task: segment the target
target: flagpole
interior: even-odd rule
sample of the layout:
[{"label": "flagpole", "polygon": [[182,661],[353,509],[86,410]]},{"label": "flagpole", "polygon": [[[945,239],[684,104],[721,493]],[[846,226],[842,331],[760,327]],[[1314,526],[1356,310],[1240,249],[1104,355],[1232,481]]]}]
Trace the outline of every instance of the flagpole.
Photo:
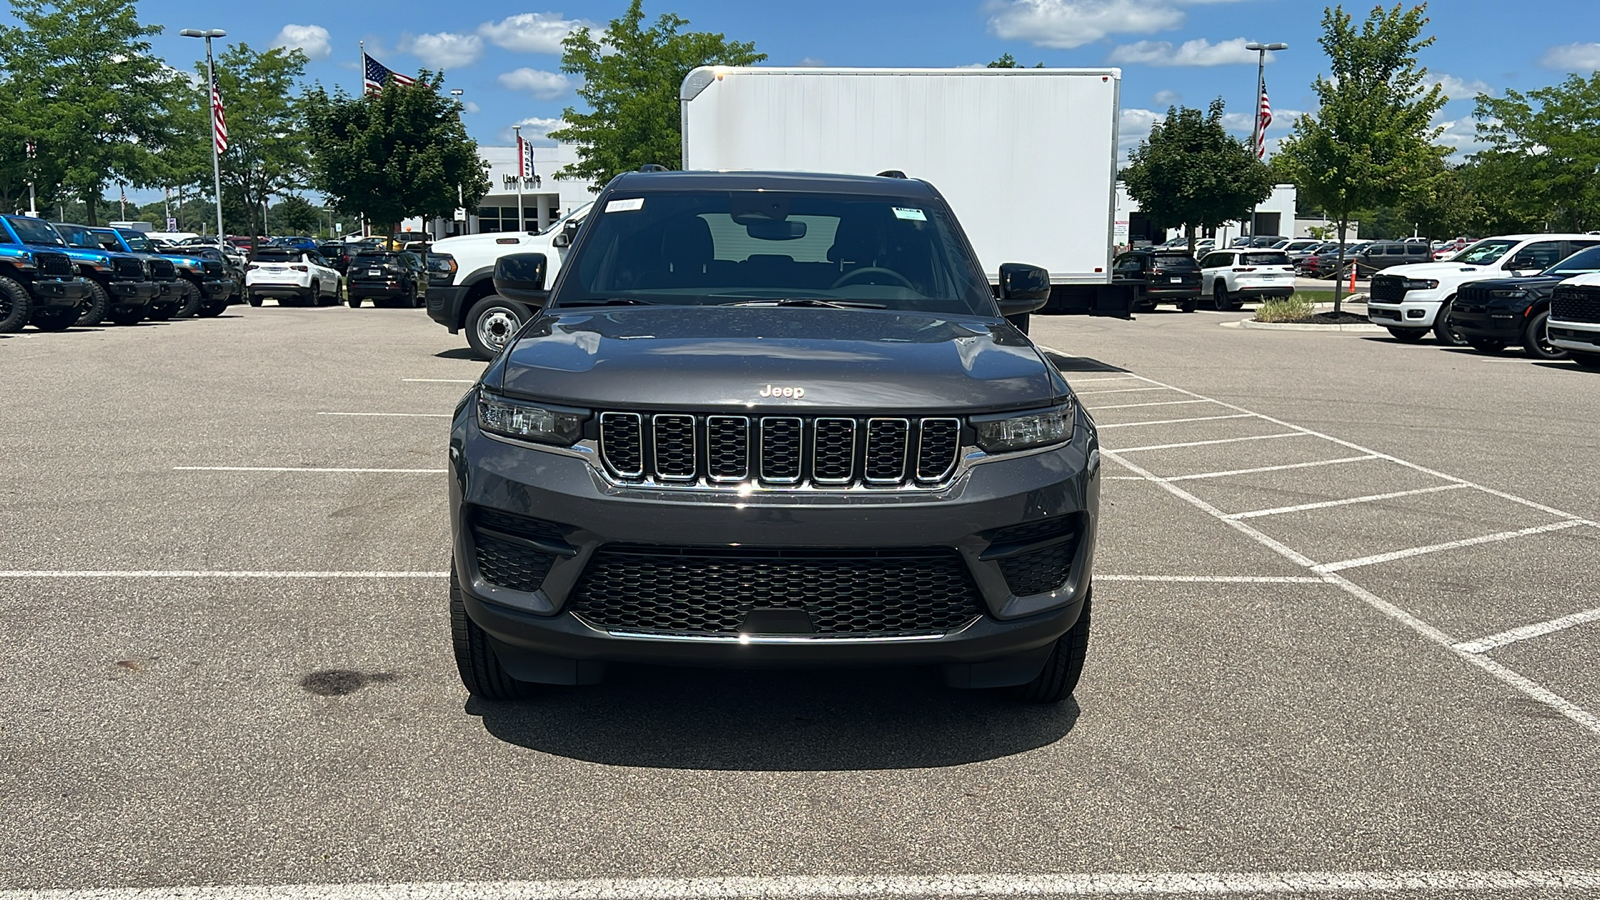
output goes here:
[{"label": "flagpole", "polygon": [[[1251,42],[1246,45],[1246,49],[1258,52],[1258,79],[1253,104],[1253,117],[1252,142],[1249,150],[1260,159],[1264,156],[1264,132],[1262,126],[1261,106],[1264,89],[1264,67],[1265,53],[1269,51],[1279,51],[1288,49],[1287,43],[1269,43]],[[1252,238],[1256,237],[1256,204],[1251,205],[1249,231]],[[1291,238],[1294,224],[1291,222]]]},{"label": "flagpole", "polygon": [[215,99],[217,91],[212,44],[212,39],[226,36],[226,31],[219,29],[210,29],[203,31],[192,29],[183,29],[180,34],[187,37],[204,37],[206,46],[207,66],[207,85],[206,106],[210,128],[213,164],[217,233],[220,242],[224,236],[222,205],[222,197],[220,183],[220,155],[217,145]]},{"label": "flagpole", "polygon": [[521,232],[526,231],[525,222],[523,191],[523,173],[525,169],[525,164],[523,159],[524,147],[520,135],[521,124],[513,125],[517,148],[517,206],[518,214],[516,231]]},{"label": "flagpole", "polygon": [[358,42],[360,53],[360,57],[358,67],[358,76],[360,79],[360,87],[357,94],[358,98],[366,93],[366,55],[364,51],[364,40]]}]

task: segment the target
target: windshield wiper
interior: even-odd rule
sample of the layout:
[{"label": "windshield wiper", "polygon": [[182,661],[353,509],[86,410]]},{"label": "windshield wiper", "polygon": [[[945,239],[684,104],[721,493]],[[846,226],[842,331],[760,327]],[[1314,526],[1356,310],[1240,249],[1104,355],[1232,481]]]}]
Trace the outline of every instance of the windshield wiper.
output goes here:
[{"label": "windshield wiper", "polygon": [[885,309],[886,305],[850,300],[833,300],[821,298],[775,298],[739,301],[721,305],[732,306],[769,306],[826,307],[846,309]]}]

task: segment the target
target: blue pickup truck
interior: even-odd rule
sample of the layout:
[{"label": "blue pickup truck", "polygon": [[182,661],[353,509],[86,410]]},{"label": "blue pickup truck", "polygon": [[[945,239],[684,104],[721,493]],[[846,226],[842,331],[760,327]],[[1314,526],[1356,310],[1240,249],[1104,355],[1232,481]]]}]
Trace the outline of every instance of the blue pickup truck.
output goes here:
[{"label": "blue pickup truck", "polygon": [[190,253],[161,251],[142,233],[127,229],[96,228],[95,233],[105,238],[107,232],[115,236],[125,251],[153,256],[171,261],[180,280],[188,283],[195,291],[191,294],[184,289],[186,296],[175,315],[185,317],[191,314],[203,317],[213,317],[221,314],[230,302],[242,302],[242,282],[229,274],[224,263]]},{"label": "blue pickup truck", "polygon": [[[53,249],[66,254],[86,283],[87,295],[82,303],[76,323],[82,327],[93,327],[108,318],[120,325],[131,325],[143,319],[149,306],[162,292],[162,286],[152,279],[150,269],[144,260],[130,254],[106,252],[97,243],[76,241],[71,236],[43,220],[27,220],[38,234],[38,240],[51,239]],[[14,226],[20,217],[10,217]]]},{"label": "blue pickup truck", "polygon": [[0,216],[0,333],[13,333],[29,323],[45,331],[59,331],[71,326],[78,320],[80,307],[88,295],[88,284],[76,275],[75,266],[61,245],[60,239],[43,220],[20,216]]}]

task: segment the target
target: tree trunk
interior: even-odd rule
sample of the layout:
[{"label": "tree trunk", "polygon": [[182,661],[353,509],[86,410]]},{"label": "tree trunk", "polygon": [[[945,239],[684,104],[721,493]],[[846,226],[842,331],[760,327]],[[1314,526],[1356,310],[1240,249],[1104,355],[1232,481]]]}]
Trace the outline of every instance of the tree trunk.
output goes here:
[{"label": "tree trunk", "polygon": [[86,220],[85,224],[91,226],[98,226],[97,209],[98,191],[93,192],[84,192],[83,196],[85,204],[86,210],[85,214]]},{"label": "tree trunk", "polygon": [[1335,279],[1334,304],[1333,311],[1337,322],[1337,316],[1342,312],[1343,287],[1344,283],[1343,270],[1346,247],[1345,241],[1348,225],[1348,218],[1339,218],[1338,223],[1338,239],[1339,243],[1338,260],[1335,271]]},{"label": "tree trunk", "polygon": [[1195,232],[1195,227],[1191,224],[1186,224],[1185,228],[1187,241],[1188,252],[1191,257],[1194,256],[1196,239]]}]

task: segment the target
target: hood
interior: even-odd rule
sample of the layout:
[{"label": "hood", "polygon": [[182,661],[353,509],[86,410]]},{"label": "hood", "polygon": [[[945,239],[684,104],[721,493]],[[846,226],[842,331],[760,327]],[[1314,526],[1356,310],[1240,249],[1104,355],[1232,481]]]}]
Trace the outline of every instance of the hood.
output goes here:
[{"label": "hood", "polygon": [[1405,278],[1434,278],[1442,280],[1453,279],[1463,275],[1479,274],[1492,271],[1505,271],[1494,267],[1447,262],[1431,262],[1393,266],[1381,270],[1375,275],[1394,276]]},{"label": "hood", "polygon": [[1600,273],[1591,273],[1573,277],[1560,282],[1559,285],[1563,287],[1575,287],[1600,288]]},{"label": "hood", "polygon": [[1025,337],[1003,321],[891,311],[783,308],[665,306],[552,311],[534,319],[484,376],[484,384],[512,395],[587,407],[787,413],[820,411],[902,413],[998,411],[1048,405],[1069,393],[1066,383]]},{"label": "hood", "polygon": [[548,232],[538,235],[531,235],[524,232],[495,232],[444,238],[429,245],[430,253],[459,253],[474,250],[505,253],[526,251],[535,252],[542,249],[549,249],[553,235]]},{"label": "hood", "polygon": [[196,257],[180,254],[164,253],[160,253],[156,255],[187,267],[197,269],[203,268],[204,259]]},{"label": "hood", "polygon": [[95,249],[66,246],[40,245],[29,245],[30,249],[37,250],[46,250],[64,253],[71,259],[82,262],[108,263],[114,257],[130,256],[127,254]]},{"label": "hood", "polygon": [[1479,291],[1508,290],[1516,289],[1529,290],[1553,286],[1563,281],[1563,276],[1533,275],[1535,276],[1512,277],[1472,281],[1462,288],[1469,287]]}]

